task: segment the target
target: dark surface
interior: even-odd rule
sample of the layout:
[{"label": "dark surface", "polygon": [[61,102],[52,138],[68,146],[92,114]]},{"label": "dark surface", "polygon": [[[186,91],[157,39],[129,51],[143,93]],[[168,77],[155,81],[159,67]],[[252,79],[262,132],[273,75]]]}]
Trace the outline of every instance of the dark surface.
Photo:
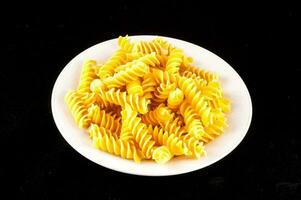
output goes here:
[{"label": "dark surface", "polygon": [[[301,199],[301,166],[300,141],[297,137],[300,133],[300,98],[298,98],[301,72],[300,61],[295,63],[297,54],[301,52],[297,46],[300,35],[297,31],[299,13],[294,5],[266,9],[259,6],[218,10],[214,7],[205,8],[195,5],[174,3],[145,7],[123,3],[117,4],[112,7],[83,6],[81,10],[69,10],[67,15],[65,9],[46,11],[42,9],[35,9],[2,16],[4,37],[1,46],[4,56],[0,74],[1,84],[1,148],[0,180],[5,183],[0,191],[11,191],[9,196],[30,199],[36,197],[40,199],[52,199],[56,197],[65,197],[69,199],[95,196],[100,199],[122,199],[135,196],[152,198],[185,199],[219,198],[244,199]],[[199,45],[215,53],[227,61],[242,77],[249,89],[252,98],[254,111],[252,123],[247,135],[241,144],[226,158],[207,168],[179,176],[152,178],[124,174],[101,167],[84,158],[70,147],[57,130],[52,117],[50,103],[52,87],[58,75],[65,65],[76,55],[85,49],[97,43],[126,34],[132,35],[145,34],[155,34],[179,38]],[[144,191],[144,195],[138,195],[136,191]]]}]

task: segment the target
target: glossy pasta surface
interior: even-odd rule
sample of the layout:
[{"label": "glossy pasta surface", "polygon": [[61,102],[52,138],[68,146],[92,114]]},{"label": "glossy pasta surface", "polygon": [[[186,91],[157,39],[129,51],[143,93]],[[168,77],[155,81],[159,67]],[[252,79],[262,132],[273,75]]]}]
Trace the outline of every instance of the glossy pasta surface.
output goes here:
[{"label": "glossy pasta surface", "polygon": [[131,41],[131,37],[124,37],[120,36],[117,41],[119,48],[108,58],[98,63],[94,60],[86,60],[82,65],[82,69],[77,89],[68,91],[65,97],[65,102],[78,127],[87,131],[95,147],[102,151],[127,159],[132,160],[138,163],[142,160],[153,160],[161,165],[176,157],[180,156],[189,158],[200,159],[206,155],[206,144],[225,132],[228,126],[227,115],[231,110],[231,102],[224,94],[218,74],[197,67],[190,56],[185,54],[183,50],[171,44],[162,38],[158,38],[148,41]]}]

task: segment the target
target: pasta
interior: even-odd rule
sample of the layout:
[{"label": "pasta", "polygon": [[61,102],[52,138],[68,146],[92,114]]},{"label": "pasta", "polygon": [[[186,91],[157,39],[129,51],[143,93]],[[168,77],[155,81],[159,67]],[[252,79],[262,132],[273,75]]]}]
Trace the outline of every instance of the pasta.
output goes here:
[{"label": "pasta", "polygon": [[161,165],[178,156],[194,158],[198,159],[206,155],[205,146],[210,142],[225,132],[228,126],[227,115],[231,110],[231,101],[225,95],[219,77],[216,73],[207,71],[196,66],[192,58],[185,54],[183,50],[174,46],[161,37],[148,41],[131,41],[128,35],[117,39],[118,49],[106,60],[100,64],[93,60],[87,60],[83,62],[78,87],[74,90],[68,91],[65,97],[65,102],[76,124],[88,132],[94,146],[103,151],[138,163],[144,160],[153,160]]},{"label": "pasta", "polygon": [[184,99],[184,93],[178,88],[175,89],[175,90],[169,93],[167,103],[168,107],[174,110],[176,110],[182,102]]},{"label": "pasta", "polygon": [[121,50],[117,50],[112,57],[111,57],[99,68],[98,75],[101,79],[104,79],[113,75],[114,73],[114,69],[118,66],[124,63],[126,58],[126,53],[125,51],[120,49]]},{"label": "pasta", "polygon": [[94,124],[90,124],[92,125],[89,128],[90,138],[91,136],[93,143],[95,147],[107,152],[111,153],[126,159],[133,159],[134,161],[139,163],[143,157],[143,156],[138,148],[133,144],[127,141],[122,140],[115,137],[110,133],[110,131],[102,127],[100,127]]}]

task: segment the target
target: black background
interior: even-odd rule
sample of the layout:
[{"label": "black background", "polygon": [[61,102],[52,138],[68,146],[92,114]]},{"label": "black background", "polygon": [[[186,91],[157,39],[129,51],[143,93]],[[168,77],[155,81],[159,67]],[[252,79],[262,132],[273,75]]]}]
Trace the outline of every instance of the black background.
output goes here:
[{"label": "black background", "polygon": [[[151,3],[130,3],[124,1],[100,6],[82,2],[80,10],[61,6],[51,7],[47,4],[29,8],[20,6],[7,8],[13,12],[1,13],[2,30],[3,35],[1,46],[3,54],[0,76],[1,82],[1,153],[0,178],[4,185],[0,190],[22,199],[50,199],[62,197],[77,199],[81,197],[94,197],[102,199],[120,199],[137,197],[144,198],[190,199],[215,198],[250,199],[301,199],[301,166],[300,141],[297,137],[300,133],[300,98],[298,98],[301,71],[300,62],[296,62],[300,51],[298,47],[300,33],[297,29],[300,24],[298,18],[300,13],[295,5],[271,5],[267,6],[246,4],[230,8],[192,4],[187,2]],[[241,144],[228,156],[212,166],[191,173],[169,177],[144,177],[124,174],[107,169],[91,162],[73,150],[61,136],[53,121],[50,104],[52,87],[59,73],[72,58],[85,49],[97,43],[126,34],[132,35],[153,34],[173,37],[195,43],[215,53],[224,59],[241,75],[251,94],[254,110],[252,123],[247,135]]]}]

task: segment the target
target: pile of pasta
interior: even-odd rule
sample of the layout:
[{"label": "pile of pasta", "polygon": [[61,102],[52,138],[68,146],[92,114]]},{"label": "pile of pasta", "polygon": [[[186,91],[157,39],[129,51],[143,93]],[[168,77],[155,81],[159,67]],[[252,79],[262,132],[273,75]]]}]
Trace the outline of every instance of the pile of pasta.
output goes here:
[{"label": "pile of pasta", "polygon": [[128,36],[119,36],[118,41],[119,49],[101,65],[94,60],[86,60],[83,64],[78,89],[67,92],[65,100],[78,126],[87,130],[96,148],[115,155],[138,162],[142,160],[154,160],[158,163],[164,163],[177,156],[183,156],[199,158],[205,155],[204,145],[223,133],[227,125],[226,113],[230,111],[230,101],[224,95],[218,75],[195,66],[192,58],[185,55],[183,51],[161,38],[157,38],[150,41],[141,41],[131,42]]}]

